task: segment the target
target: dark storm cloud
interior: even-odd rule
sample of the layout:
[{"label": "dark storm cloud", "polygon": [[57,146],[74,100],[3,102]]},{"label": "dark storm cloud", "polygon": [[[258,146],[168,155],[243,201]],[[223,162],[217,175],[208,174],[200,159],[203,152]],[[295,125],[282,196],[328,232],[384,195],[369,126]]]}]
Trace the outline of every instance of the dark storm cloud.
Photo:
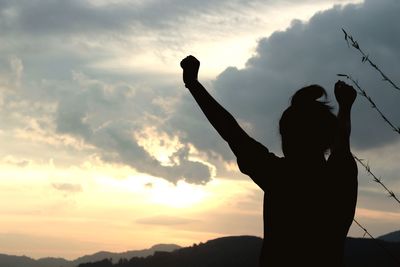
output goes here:
[{"label": "dark storm cloud", "polygon": [[[336,73],[347,73],[358,79],[361,84],[395,123],[400,122],[400,113],[398,109],[400,94],[381,81],[381,77],[365,64],[361,64],[361,58],[357,52],[346,45],[341,28],[345,28],[357,38],[364,49],[395,79],[399,77],[400,53],[400,21],[398,17],[400,10],[400,2],[395,0],[372,1],[368,0],[363,4],[341,7],[337,6],[324,12],[320,12],[313,16],[309,22],[293,21],[291,26],[285,31],[272,33],[271,37],[260,39],[255,55],[247,61],[246,68],[240,69],[229,67],[214,82],[215,96],[231,111],[241,119],[251,123],[254,129],[253,135],[269,147],[276,149],[280,143],[277,129],[279,117],[289,103],[290,96],[298,89],[306,85],[317,83],[325,87],[334,105],[333,86],[337,78]],[[355,105],[353,115],[353,143],[357,148],[366,149],[389,143],[398,139],[398,135],[389,129],[365,100],[359,96]],[[194,135],[195,144],[204,149],[210,149],[199,142]]]}]

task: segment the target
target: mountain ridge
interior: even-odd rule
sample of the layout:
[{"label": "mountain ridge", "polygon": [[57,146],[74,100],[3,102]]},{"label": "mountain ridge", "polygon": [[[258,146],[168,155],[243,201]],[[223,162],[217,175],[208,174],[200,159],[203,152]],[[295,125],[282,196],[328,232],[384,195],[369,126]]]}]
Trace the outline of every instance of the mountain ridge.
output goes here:
[{"label": "mountain ridge", "polygon": [[93,261],[93,257],[97,260],[102,260],[106,258],[111,258],[113,262],[115,262],[122,258],[143,257],[149,256],[153,254],[157,251],[161,251],[168,252],[181,248],[179,245],[173,244],[157,244],[147,249],[137,250],[130,250],[123,252],[116,252],[100,251],[93,254],[81,256],[72,261],[76,264],[88,262]]},{"label": "mountain ridge", "polygon": [[[0,267],[86,267],[108,266],[157,267],[161,266],[165,267],[171,266],[175,267],[186,266],[191,266],[195,263],[201,262],[203,266],[211,267],[216,266],[229,266],[233,267],[237,266],[256,267],[258,263],[258,256],[263,240],[259,237],[242,235],[244,236],[228,236],[214,239],[188,247],[182,247],[172,244],[157,244],[147,249],[139,250],[130,250],[118,253],[105,251],[100,251],[93,254],[82,256],[70,261],[62,258],[52,257],[46,257],[36,260],[26,256],[17,256],[2,254],[0,252]],[[347,237],[345,255],[347,266],[384,266],[386,267],[399,265],[393,265],[393,261],[381,247],[382,245],[395,255],[400,255],[400,241],[393,241],[400,231],[395,231],[378,237],[379,245],[373,239]],[[164,263],[160,266],[159,262]],[[385,240],[389,237],[389,241]]]},{"label": "mountain ridge", "polygon": [[[122,260],[116,263],[106,259],[96,262],[80,264],[78,267],[185,267],[189,266],[214,267],[228,266],[233,267],[259,267],[258,259],[262,244],[262,238],[251,236],[234,236],[232,237],[226,237],[210,240],[205,243],[195,244],[191,247],[187,247],[171,252],[158,252],[151,256],[144,258],[134,258]],[[350,267],[374,267],[378,266],[391,267],[399,266],[400,260],[398,255],[400,255],[400,242],[389,242],[367,238],[350,238],[346,240],[345,252],[344,254],[345,266]],[[321,266],[327,266],[330,264],[321,262]],[[288,249],[288,257],[291,257],[290,252]]]},{"label": "mountain ridge", "polygon": [[400,230],[392,232],[391,232],[384,235],[378,237],[378,239],[383,240],[389,242],[400,242]]},{"label": "mountain ridge", "polygon": [[67,260],[63,258],[59,257],[45,257],[37,259],[34,259],[24,255],[23,256],[11,255],[4,254],[0,253],[0,267],[75,267],[82,263],[99,261],[105,259],[111,259],[116,262],[123,258],[142,257],[146,257],[152,255],[158,251],[170,252],[177,249],[182,248],[175,244],[157,244],[147,249],[137,250],[130,250],[123,252],[117,252],[101,251],[91,254],[82,256],[77,258],[73,260]]}]

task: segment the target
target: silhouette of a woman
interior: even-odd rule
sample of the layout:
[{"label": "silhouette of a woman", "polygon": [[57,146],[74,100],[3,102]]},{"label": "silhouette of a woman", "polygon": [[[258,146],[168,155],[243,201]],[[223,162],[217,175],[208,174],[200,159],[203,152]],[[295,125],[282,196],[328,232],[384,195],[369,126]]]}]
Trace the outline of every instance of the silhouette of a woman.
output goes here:
[{"label": "silhouette of a woman", "polygon": [[[335,85],[335,95],[339,105],[339,111],[337,116],[331,113],[330,108],[325,102],[316,101],[326,94],[325,90],[316,84],[300,89],[293,95],[290,106],[284,112],[279,123],[284,158],[277,157],[264,146],[250,137],[239,125],[231,114],[224,109],[206,90],[197,79],[200,63],[194,56],[189,56],[181,61],[184,83],[212,125],[228,144],[237,158],[239,169],[250,177],[264,192],[264,239],[260,259],[260,266],[343,266],[344,243],[354,216],[357,197],[357,166],[350,150],[350,114],[352,105],[356,97],[356,90],[340,80]],[[329,149],[330,155],[326,161],[325,155]]]}]

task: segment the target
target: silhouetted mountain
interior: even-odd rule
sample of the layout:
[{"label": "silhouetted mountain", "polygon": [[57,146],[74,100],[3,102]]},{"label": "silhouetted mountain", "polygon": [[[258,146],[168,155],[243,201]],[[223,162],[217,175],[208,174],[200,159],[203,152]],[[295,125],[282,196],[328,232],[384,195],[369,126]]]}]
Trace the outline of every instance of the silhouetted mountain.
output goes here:
[{"label": "silhouetted mountain", "polygon": [[36,260],[25,256],[16,256],[10,255],[0,254],[0,267],[75,267],[82,263],[89,262],[93,262],[100,261],[104,259],[112,259],[113,262],[117,262],[123,258],[144,257],[152,255],[157,251],[171,252],[182,247],[172,244],[159,244],[155,245],[148,249],[127,251],[120,253],[105,252],[107,251],[100,252],[90,255],[83,256],[71,261],[66,260],[62,258],[53,258],[49,257]]},{"label": "silhouetted mountain", "polygon": [[35,267],[39,267],[39,263],[33,259],[30,258],[25,256],[17,256],[2,254],[0,254],[0,266],[9,267],[20,267],[24,266]]},{"label": "silhouetted mountain", "polygon": [[348,238],[346,245],[345,255],[347,266],[374,267],[391,267],[400,266],[400,242],[388,242],[376,239],[376,241],[368,238]]},{"label": "silhouetted mountain", "polygon": [[153,267],[157,266],[168,267],[193,267],[202,266],[206,267],[223,266],[236,267],[241,266],[252,267],[252,266],[256,267],[258,263],[258,259],[262,243],[262,239],[257,237],[249,236],[237,236],[233,237],[225,237],[211,240],[202,245],[202,243],[177,250],[173,252],[156,252],[153,256],[149,256],[145,258],[136,257],[129,260],[122,260],[112,266],[110,261],[106,260],[94,263],[88,263],[79,265],[79,267],[127,266],[138,267]]},{"label": "silhouetted mountain", "polygon": [[378,239],[390,242],[400,242],[400,230],[398,231],[392,232],[381,236],[379,237],[378,238]]},{"label": "silhouetted mountain", "polygon": [[[42,258],[37,260],[38,266],[43,267],[74,267],[77,265],[72,263],[72,262],[62,258],[46,257],[47,258]],[[25,266],[27,266],[26,264]]]},{"label": "silhouetted mountain", "polygon": [[[262,243],[262,239],[257,237],[249,236],[235,236],[215,239],[188,247],[177,249],[180,246],[172,245],[156,245],[149,249],[119,253],[101,252],[79,258],[73,261],[69,261],[59,258],[44,258],[37,260],[24,256],[13,256],[0,254],[0,267],[74,267],[78,266],[83,267],[187,267],[220,267],[224,266],[235,267],[258,267],[258,258]],[[345,258],[347,267],[389,267],[400,266],[391,256],[400,258],[400,242],[388,242],[381,240],[373,241],[375,240],[364,238],[348,238],[346,243]],[[88,259],[87,263],[82,262]]]},{"label": "silhouetted mountain", "polygon": [[146,257],[152,255],[157,251],[170,252],[181,248],[180,246],[173,244],[157,244],[148,249],[127,251],[120,253],[115,253],[104,251],[98,252],[94,254],[90,255],[86,255],[82,257],[80,257],[73,261],[74,267],[82,263],[99,261],[105,259],[112,259],[113,262],[118,262],[121,258],[129,259],[135,257]]},{"label": "silhouetted mountain", "polygon": [[0,267],[72,267],[77,265],[71,262],[61,258],[44,258],[37,260],[24,256],[16,256],[10,255],[0,254]]},{"label": "silhouetted mountain", "polygon": [[[262,243],[262,239],[257,237],[245,236],[239,236],[237,237],[226,237],[213,240],[190,247],[180,249],[173,252],[159,252],[145,258],[134,257],[134,258],[123,260],[113,264],[110,260],[105,259],[99,262],[82,264],[78,267],[176,267],[219,267],[223,266],[238,267],[258,267],[258,259]],[[348,238],[346,244],[345,259],[347,267],[375,267],[379,266],[386,267],[398,267],[399,263],[390,256],[388,252],[395,257],[399,257],[400,253],[400,243],[387,242],[378,240],[378,245],[373,239],[355,238]],[[387,251],[386,251],[379,246],[383,246]]]}]

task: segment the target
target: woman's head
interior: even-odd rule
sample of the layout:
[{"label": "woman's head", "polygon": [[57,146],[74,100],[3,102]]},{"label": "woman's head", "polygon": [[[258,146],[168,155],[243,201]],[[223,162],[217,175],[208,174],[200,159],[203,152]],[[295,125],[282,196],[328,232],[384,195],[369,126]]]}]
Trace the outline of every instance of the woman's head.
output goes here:
[{"label": "woman's head", "polygon": [[311,85],[298,90],[293,96],[291,102],[291,106],[286,109],[283,113],[279,123],[280,132],[282,140],[282,149],[285,156],[323,153],[331,147],[337,127],[337,118],[331,111],[331,107],[325,102],[318,101],[322,96],[326,96],[326,91],[320,85]]}]

